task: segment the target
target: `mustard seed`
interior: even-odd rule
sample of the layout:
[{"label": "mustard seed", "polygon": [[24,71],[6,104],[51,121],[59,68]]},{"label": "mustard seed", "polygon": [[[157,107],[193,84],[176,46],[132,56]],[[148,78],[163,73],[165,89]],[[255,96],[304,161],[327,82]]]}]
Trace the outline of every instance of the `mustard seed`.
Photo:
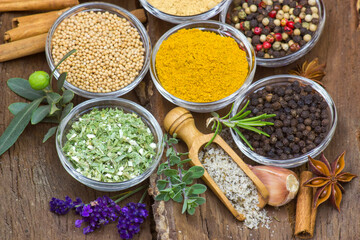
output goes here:
[{"label": "mustard seed", "polygon": [[145,51],[140,35],[136,28],[132,26],[128,20],[107,12],[98,12],[91,11],[87,12],[81,12],[66,19],[59,25],[53,36],[52,43],[52,55],[56,64],[65,54],[73,49],[77,49],[77,52],[70,56],[67,60],[63,62],[59,68],[60,72],[68,72],[67,81],[71,84],[81,89],[91,92],[101,92],[103,93],[116,91],[129,85],[136,77],[143,67]]}]

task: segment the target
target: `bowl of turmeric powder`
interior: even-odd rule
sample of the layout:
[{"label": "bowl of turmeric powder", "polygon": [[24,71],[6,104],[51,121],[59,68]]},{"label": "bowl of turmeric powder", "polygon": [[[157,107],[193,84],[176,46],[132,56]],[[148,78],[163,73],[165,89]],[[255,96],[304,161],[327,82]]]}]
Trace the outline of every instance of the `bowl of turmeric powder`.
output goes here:
[{"label": "bowl of turmeric powder", "polygon": [[214,21],[195,21],[179,25],[171,29],[160,38],[153,49],[150,61],[150,74],[155,86],[163,97],[174,104],[188,109],[195,112],[209,112],[218,110],[234,102],[241,92],[248,88],[254,77],[256,66],[256,62],[254,49],[241,32],[235,28],[227,24]]}]

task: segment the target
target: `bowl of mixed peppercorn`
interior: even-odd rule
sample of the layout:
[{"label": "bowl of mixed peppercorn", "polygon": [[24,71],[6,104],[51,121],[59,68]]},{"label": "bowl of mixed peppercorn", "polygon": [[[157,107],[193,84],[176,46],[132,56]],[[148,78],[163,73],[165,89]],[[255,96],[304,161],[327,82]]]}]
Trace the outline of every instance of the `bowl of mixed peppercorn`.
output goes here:
[{"label": "bowl of mixed peppercorn", "polygon": [[88,100],[76,106],[70,112],[61,122],[58,128],[56,136],[56,148],[61,162],[67,172],[78,181],[94,189],[102,191],[118,191],[127,189],[140,183],[149,177],[156,168],[161,158],[163,151],[163,136],[161,128],[154,116],[144,108],[134,102],[125,99],[117,98],[109,98],[107,97]]},{"label": "bowl of mixed peppercorn", "polygon": [[234,104],[234,110],[232,114],[235,115],[245,104],[248,100],[250,101],[247,109],[251,111],[250,117],[258,116],[265,113],[270,114],[275,114],[276,116],[266,120],[274,124],[259,128],[269,136],[267,136],[246,130],[242,130],[242,133],[249,143],[251,147],[243,143],[238,135],[232,130],[232,136],[239,149],[248,157],[259,164],[271,165],[289,168],[299,166],[307,162],[309,156],[314,158],[324,150],[330,142],[334,134],[337,123],[337,114],[335,105],[332,99],[325,89],[313,81],[303,77],[291,75],[275,75],[260,80],[251,85],[251,87],[241,94],[238,99]]},{"label": "bowl of mixed peppercorn", "polygon": [[295,61],[310,51],[319,40],[325,24],[326,14],[324,4],[322,0],[232,0],[223,11],[221,15],[221,21],[230,24],[244,33],[256,52],[257,64],[266,67],[278,67],[287,65]]}]

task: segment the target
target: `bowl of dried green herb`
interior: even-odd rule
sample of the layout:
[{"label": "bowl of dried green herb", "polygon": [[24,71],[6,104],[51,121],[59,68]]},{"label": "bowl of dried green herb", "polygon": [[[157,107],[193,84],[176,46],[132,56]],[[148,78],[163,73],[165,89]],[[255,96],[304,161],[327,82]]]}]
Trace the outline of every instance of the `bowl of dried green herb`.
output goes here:
[{"label": "bowl of dried green herb", "polygon": [[56,139],[56,148],[61,162],[67,172],[73,177],[80,182],[91,188],[102,191],[117,191],[126,189],[138,184],[150,176],[157,166],[161,158],[163,151],[163,134],[160,126],[152,114],[144,108],[133,102],[125,99],[113,98],[98,98],[83,102],[75,107],[61,122],[58,129]]}]

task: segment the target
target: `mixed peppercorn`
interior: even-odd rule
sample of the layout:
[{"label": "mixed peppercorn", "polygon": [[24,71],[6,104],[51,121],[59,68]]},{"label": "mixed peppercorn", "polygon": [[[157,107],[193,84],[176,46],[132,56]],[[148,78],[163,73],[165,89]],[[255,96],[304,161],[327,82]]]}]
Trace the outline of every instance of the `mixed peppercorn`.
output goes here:
[{"label": "mixed peppercorn", "polygon": [[252,93],[249,97],[250,103],[248,107],[252,112],[249,117],[257,116],[266,113],[273,113],[277,116],[266,120],[275,124],[272,126],[266,126],[261,129],[271,136],[269,137],[249,131],[243,131],[244,135],[254,148],[254,151],[260,155],[275,159],[281,159],[283,160],[298,157],[305,154],[317,146],[322,143],[327,134],[330,124],[329,108],[325,99],[310,86],[302,86],[297,80],[296,82],[276,85],[269,85]]},{"label": "mixed peppercorn", "polygon": [[264,58],[276,58],[288,55],[299,50],[311,40],[317,30],[319,22],[319,9],[316,0],[234,0],[231,9],[228,13],[227,18],[227,23],[231,24],[244,33],[255,49],[257,57]]}]

